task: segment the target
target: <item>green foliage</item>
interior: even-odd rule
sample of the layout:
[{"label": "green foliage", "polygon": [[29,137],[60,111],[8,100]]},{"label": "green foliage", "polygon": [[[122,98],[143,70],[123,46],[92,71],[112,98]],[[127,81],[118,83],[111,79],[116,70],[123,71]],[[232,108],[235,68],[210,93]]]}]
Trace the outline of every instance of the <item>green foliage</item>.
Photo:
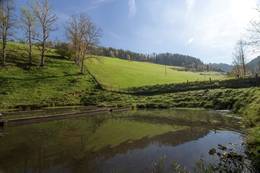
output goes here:
[{"label": "green foliage", "polygon": [[70,50],[69,45],[67,43],[59,42],[55,45],[54,49],[55,48],[56,53],[64,58],[69,59],[71,59],[73,54],[72,50]]},{"label": "green foliage", "polygon": [[252,158],[254,158],[254,163],[257,169],[259,170],[260,168],[260,127],[259,125],[256,127],[252,128],[248,130],[248,142],[247,140],[248,145],[248,149]]}]

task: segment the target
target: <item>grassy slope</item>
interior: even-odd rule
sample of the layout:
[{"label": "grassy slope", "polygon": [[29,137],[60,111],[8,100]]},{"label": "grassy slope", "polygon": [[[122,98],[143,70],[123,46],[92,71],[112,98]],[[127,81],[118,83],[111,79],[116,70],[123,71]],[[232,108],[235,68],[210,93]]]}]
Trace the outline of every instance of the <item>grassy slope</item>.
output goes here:
[{"label": "grassy slope", "polygon": [[258,125],[258,121],[260,124],[260,88],[247,88],[243,89],[218,89],[206,90],[192,91],[173,93],[169,93],[157,95],[149,96],[133,96],[125,94],[119,94],[111,92],[96,92],[94,95],[86,96],[81,100],[87,104],[92,104],[109,105],[120,106],[133,105],[139,108],[168,108],[175,107],[198,108],[204,108],[222,110],[228,109],[232,110],[236,113],[241,114],[244,118],[246,126],[252,127]]},{"label": "grassy slope", "polygon": [[[93,88],[94,85],[89,75],[80,75],[78,67],[72,62],[67,60],[61,59],[52,51],[48,52],[47,64],[46,67],[42,68],[35,66],[29,69],[25,69],[25,65],[26,59],[22,57],[25,56],[25,52],[21,50],[24,50],[24,46],[20,44],[10,44],[9,47],[14,55],[8,56],[9,64],[7,67],[0,67],[0,109],[10,108],[14,107],[18,105],[43,105],[47,106],[60,105],[73,105],[80,104],[80,95],[88,90]],[[34,56],[37,58],[39,53],[36,48],[34,51]],[[34,63],[38,64],[40,59],[34,58]],[[13,63],[9,60],[15,61],[16,64]],[[16,50],[15,54],[12,50]]]},{"label": "grassy slope", "polygon": [[138,62],[123,60],[115,58],[110,58],[100,57],[96,59],[92,58],[87,61],[87,66],[92,74],[95,76],[98,81],[106,87],[110,89],[115,89],[123,88],[123,89],[131,87],[137,87],[149,85],[163,84],[172,83],[180,83],[188,81],[198,81],[209,80],[210,77],[213,80],[217,80],[226,78],[218,73],[211,72],[205,73],[206,72],[200,73],[180,71],[174,70],[171,66],[167,66],[167,73],[165,76],[165,66],[150,63]]},{"label": "grassy slope", "polygon": [[[10,64],[6,67],[0,67],[0,109],[3,109],[15,107],[19,105],[39,105],[50,106],[75,105],[80,104],[81,96],[89,92],[87,91],[94,89],[95,87],[94,83],[88,74],[84,75],[79,75],[79,68],[71,61],[62,58],[52,50],[47,51],[46,65],[43,69],[36,66],[29,69],[25,68],[27,61],[25,47],[23,44],[11,43],[8,46],[9,57],[7,59]],[[89,60],[86,64],[94,76],[104,85],[114,88],[125,88],[129,87],[167,83],[182,82],[196,80],[208,80],[209,76],[213,79],[223,79],[222,75],[213,74],[207,75],[200,75],[200,73],[184,72],[170,69],[170,67],[167,67],[167,76],[164,75],[164,66],[154,64],[138,62],[132,62],[113,58],[97,57]],[[39,51],[35,46],[33,53],[34,57],[33,60],[35,65],[39,65]]]}]

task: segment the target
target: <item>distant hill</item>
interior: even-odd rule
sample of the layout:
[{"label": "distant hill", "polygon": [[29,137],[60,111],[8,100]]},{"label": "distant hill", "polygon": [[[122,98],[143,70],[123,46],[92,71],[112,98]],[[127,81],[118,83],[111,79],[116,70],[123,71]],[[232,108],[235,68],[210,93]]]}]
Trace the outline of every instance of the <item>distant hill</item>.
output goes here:
[{"label": "distant hill", "polygon": [[[222,64],[205,64],[198,58],[192,56],[174,53],[161,53],[157,54],[155,53],[149,54],[139,53],[127,50],[113,48],[111,47],[92,47],[91,51],[90,49],[90,54],[98,56],[109,57],[114,57],[122,59],[131,61],[148,62],[163,65],[179,67],[184,67],[185,72],[186,71],[192,71],[197,72],[208,71],[225,72],[229,72],[233,69],[231,65],[220,63]],[[58,50],[59,50],[59,47],[53,47]],[[62,43],[66,46],[67,43]]]},{"label": "distant hill", "polygon": [[205,68],[203,62],[199,59],[191,56],[178,54],[166,53],[161,53],[163,54],[158,54],[154,57],[151,58],[150,61],[155,63],[158,64],[164,65],[177,66],[183,67],[191,69],[197,69],[197,70]]},{"label": "distant hill", "polygon": [[146,54],[138,53],[126,50],[111,48],[110,46],[109,48],[103,47],[94,47],[91,53],[94,55],[112,57],[116,57],[122,59],[130,60],[135,61],[149,62],[157,64],[172,66],[177,66],[184,67],[187,69],[191,69],[195,71],[202,71],[207,68],[206,67],[200,59],[191,56],[178,54],[169,53],[165,53],[155,54],[156,53],[150,54]]},{"label": "distant hill", "polygon": [[258,57],[254,59],[247,64],[247,68],[254,73],[256,72],[260,72],[260,56],[258,56]]},{"label": "distant hill", "polygon": [[218,71],[227,72],[231,72],[233,68],[233,66],[228,64],[222,63],[209,63],[211,64],[207,64],[209,65],[211,69],[214,69]]}]

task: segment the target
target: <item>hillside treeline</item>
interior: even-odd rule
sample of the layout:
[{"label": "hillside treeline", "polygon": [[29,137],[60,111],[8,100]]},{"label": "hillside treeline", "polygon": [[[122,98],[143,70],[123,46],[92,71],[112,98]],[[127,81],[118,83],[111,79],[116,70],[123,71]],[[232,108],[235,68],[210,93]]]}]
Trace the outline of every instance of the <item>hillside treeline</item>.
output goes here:
[{"label": "hillside treeline", "polygon": [[[217,71],[222,72],[222,70],[216,67],[210,66],[212,65],[205,64],[199,59],[191,56],[171,53],[149,54],[138,53],[127,50],[103,47],[92,47],[90,51],[90,54],[99,56],[114,57],[131,61],[151,62],[152,63],[164,65],[173,66],[184,67],[183,71],[184,70],[191,71]],[[60,43],[51,43],[49,44],[58,51],[58,53],[64,56],[70,56],[70,52],[68,52],[67,43],[63,43],[59,42]]]},{"label": "hillside treeline", "polygon": [[101,47],[97,47],[99,48],[95,48],[92,50],[92,54],[102,56],[106,56],[115,57],[128,60],[139,61],[144,61],[163,65],[176,66],[184,67],[188,69],[199,70],[204,70],[207,68],[200,59],[186,55],[168,53],[154,54],[156,53],[150,54],[146,54],[138,53],[126,50],[111,48]]}]

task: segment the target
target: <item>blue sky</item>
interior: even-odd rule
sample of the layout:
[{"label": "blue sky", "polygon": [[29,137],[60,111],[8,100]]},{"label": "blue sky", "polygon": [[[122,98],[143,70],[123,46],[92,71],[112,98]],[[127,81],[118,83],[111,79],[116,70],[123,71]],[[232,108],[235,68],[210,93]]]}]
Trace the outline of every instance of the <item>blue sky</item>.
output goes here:
[{"label": "blue sky", "polygon": [[[237,40],[241,38],[247,38],[247,30],[249,22],[253,19],[257,18],[256,8],[259,0],[49,0],[59,19],[57,25],[57,29],[52,35],[52,39],[65,39],[64,32],[64,26],[70,15],[84,12],[88,14],[91,18],[103,31],[103,36],[99,45],[111,47],[126,49],[142,53],[159,53],[166,52],[186,54],[194,56],[199,58],[205,62],[219,62],[232,63],[232,51]],[[256,55],[249,52],[249,60]],[[19,0],[19,5],[22,5],[27,0]]]}]

